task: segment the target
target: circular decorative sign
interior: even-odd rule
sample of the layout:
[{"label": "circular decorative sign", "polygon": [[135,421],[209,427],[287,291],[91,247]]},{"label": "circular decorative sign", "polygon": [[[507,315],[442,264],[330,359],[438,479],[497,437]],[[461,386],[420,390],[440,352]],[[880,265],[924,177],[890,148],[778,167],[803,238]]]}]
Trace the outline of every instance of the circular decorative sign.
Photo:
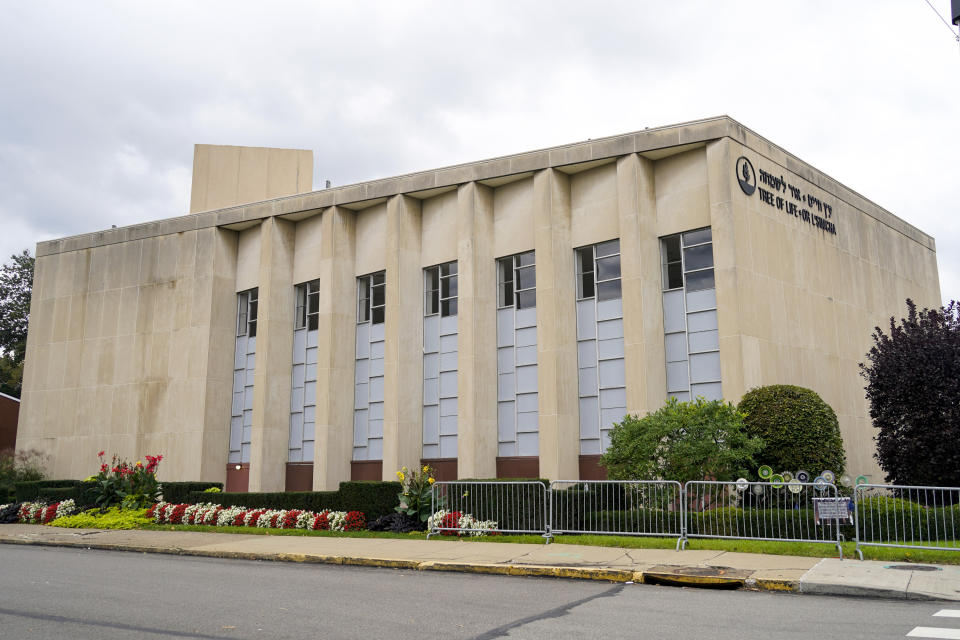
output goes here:
[{"label": "circular decorative sign", "polygon": [[783,487],[784,479],[782,475],[778,474],[774,474],[769,479],[771,486],[776,489],[780,489]]},{"label": "circular decorative sign", "polygon": [[796,479],[803,483],[809,482],[811,477],[808,471],[802,470],[796,471]]},{"label": "circular decorative sign", "polygon": [[748,196],[752,196],[756,189],[756,174],[751,162],[744,156],[740,156],[736,162],[736,174],[741,190]]},{"label": "circular decorative sign", "polygon": [[802,490],[802,484],[797,479],[793,479],[787,482],[787,486],[790,492],[794,494],[799,494]]},{"label": "circular decorative sign", "polygon": [[747,489],[749,485],[748,480],[742,477],[736,481],[736,489],[741,492]]},{"label": "circular decorative sign", "polygon": [[822,476],[818,476],[818,477],[814,479],[815,488],[821,492],[825,491],[828,487],[830,483]]},{"label": "circular decorative sign", "polygon": [[823,470],[821,473],[821,477],[825,479],[827,482],[832,484],[836,480],[836,476],[833,471],[827,470]]},{"label": "circular decorative sign", "polygon": [[761,479],[765,480],[770,479],[773,474],[772,468],[768,465],[762,465],[758,470],[758,474]]},{"label": "circular decorative sign", "polygon": [[868,478],[864,475],[860,475],[856,478],[855,482],[857,485],[864,484],[868,484],[869,482]]},{"label": "circular decorative sign", "polygon": [[848,487],[853,487],[853,480],[850,476],[845,474],[840,478],[840,482],[843,486]]},{"label": "circular decorative sign", "polygon": [[791,472],[787,471],[782,471],[780,474],[787,483],[794,479],[794,476]]}]

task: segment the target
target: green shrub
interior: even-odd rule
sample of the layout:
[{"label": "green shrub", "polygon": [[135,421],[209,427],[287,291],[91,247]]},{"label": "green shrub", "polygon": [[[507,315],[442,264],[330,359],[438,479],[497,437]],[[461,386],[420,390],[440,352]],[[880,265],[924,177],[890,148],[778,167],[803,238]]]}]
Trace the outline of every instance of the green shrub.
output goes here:
[{"label": "green shrub", "polygon": [[194,492],[205,492],[211,489],[223,490],[223,484],[218,482],[184,481],[175,482],[171,481],[165,481],[160,483],[161,491],[163,498],[166,502],[177,503],[182,503],[190,501],[190,495]]},{"label": "green shrub", "polygon": [[73,499],[76,504],[80,495],[80,486],[65,486],[63,487],[44,487],[39,489],[38,494],[38,499],[49,504],[69,499]]},{"label": "green shrub", "polygon": [[682,402],[670,397],[664,407],[642,418],[635,415],[628,415],[612,429],[610,445],[601,460],[611,479],[626,480],[675,480],[681,482],[706,479],[729,480],[743,474],[753,464],[752,455],[761,449],[764,443],[758,438],[749,436],[744,429],[743,417],[732,404],[716,400],[709,401],[701,397],[692,402]]},{"label": "green shrub", "polygon": [[39,452],[31,451],[1,451],[0,456],[0,503],[8,503],[17,499],[15,487],[16,483],[42,480],[44,476],[43,467],[43,456]]},{"label": "green shrub", "polygon": [[825,469],[832,470],[839,477],[844,473],[846,461],[843,444],[836,415],[832,408],[813,390],[791,385],[773,385],[751,389],[744,395],[738,407],[744,415],[744,422],[748,433],[763,440],[764,446],[754,458],[757,466],[768,465],[776,472],[785,470],[794,473],[802,468],[815,476]]},{"label": "green shrub", "polygon": [[69,488],[79,488],[84,481],[67,479],[62,479],[58,480],[38,480],[15,482],[15,498],[17,502],[31,502],[36,501],[41,497],[40,492],[43,489],[54,488],[58,489]]},{"label": "green shrub", "polygon": [[146,515],[147,509],[125,510],[115,506],[102,512],[96,509],[90,510],[80,513],[55,519],[51,522],[50,526],[69,528],[93,528],[116,529],[136,529],[153,522]]},{"label": "green shrub", "polygon": [[[225,506],[240,505],[250,508],[295,509],[319,512],[325,509],[348,511],[354,510],[363,512],[368,520],[373,520],[381,516],[393,513],[397,503],[397,495],[401,490],[401,484],[397,482],[371,482],[342,482],[338,491],[282,492],[232,492],[210,493],[200,490],[191,492],[181,500],[172,500],[165,497],[168,502],[199,503],[211,503]],[[163,483],[165,495],[167,484]]]}]

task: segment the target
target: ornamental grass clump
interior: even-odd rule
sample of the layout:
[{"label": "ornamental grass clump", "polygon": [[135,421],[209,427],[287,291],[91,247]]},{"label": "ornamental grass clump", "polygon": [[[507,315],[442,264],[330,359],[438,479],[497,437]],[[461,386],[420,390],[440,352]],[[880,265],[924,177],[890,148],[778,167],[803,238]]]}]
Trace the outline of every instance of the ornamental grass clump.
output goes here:
[{"label": "ornamental grass clump", "polygon": [[95,485],[93,489],[94,503],[103,509],[116,504],[126,509],[138,509],[145,508],[158,501],[161,496],[161,488],[156,477],[156,471],[163,456],[145,456],[147,462],[145,466],[141,460],[132,464],[114,454],[109,465],[104,459],[104,450],[98,453],[101,463],[99,471],[94,478]]},{"label": "ornamental grass clump", "polygon": [[[423,528],[430,517],[432,509],[431,500],[431,492],[435,479],[434,471],[429,465],[411,471],[405,466],[395,474],[402,484],[402,491],[397,495],[400,503],[395,509],[396,512],[405,514],[420,523]],[[438,506],[443,507],[442,498]]]}]

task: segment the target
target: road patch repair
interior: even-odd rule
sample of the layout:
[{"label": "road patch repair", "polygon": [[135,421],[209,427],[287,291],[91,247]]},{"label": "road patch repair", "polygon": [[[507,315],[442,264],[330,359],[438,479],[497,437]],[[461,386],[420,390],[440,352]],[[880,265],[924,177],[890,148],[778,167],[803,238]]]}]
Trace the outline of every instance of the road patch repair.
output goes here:
[{"label": "road patch repair", "polygon": [[219,558],[451,572],[608,581],[618,583],[650,584],[700,588],[743,589],[766,591],[920,599],[960,600],[960,566],[928,565],[757,554],[708,550],[634,549],[563,544],[552,545],[387,538],[360,538],[311,536],[254,535],[208,532],[131,530],[63,529],[38,525],[12,524],[0,526],[0,544],[36,545]]}]

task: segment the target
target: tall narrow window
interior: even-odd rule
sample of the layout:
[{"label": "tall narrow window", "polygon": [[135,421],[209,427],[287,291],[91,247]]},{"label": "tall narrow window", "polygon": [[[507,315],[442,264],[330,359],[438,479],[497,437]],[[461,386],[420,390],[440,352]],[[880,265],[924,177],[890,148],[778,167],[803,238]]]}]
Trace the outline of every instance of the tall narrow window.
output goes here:
[{"label": "tall narrow window", "polygon": [[316,389],[318,354],[319,279],[295,286],[295,314],[292,362],[288,461],[293,463],[312,462],[314,458]]},{"label": "tall narrow window", "polygon": [[705,228],[661,238],[661,253],[667,389],[668,395],[684,401],[700,396],[710,399],[722,399],[720,372],[719,344],[711,228]]},{"label": "tall narrow window", "polygon": [[233,463],[250,463],[252,432],[252,418],[256,340],[258,288],[237,293],[237,335],[235,343],[235,354],[232,407],[229,440],[229,451],[228,462]]},{"label": "tall narrow window", "polygon": [[577,323],[580,423],[580,455],[599,455],[609,446],[609,430],[626,415],[623,315],[619,239],[575,249],[577,292]]},{"label": "tall narrow window", "polygon": [[456,260],[424,269],[423,367],[422,438],[422,458],[432,460],[457,458],[458,413],[458,390],[457,386],[458,364],[458,265]]},{"label": "tall narrow window", "polygon": [[358,311],[356,332],[354,438],[353,461],[382,460],[384,402],[385,304],[385,272],[381,271],[358,278]]},{"label": "tall narrow window", "polygon": [[539,456],[538,372],[537,364],[536,268],[534,251],[497,259],[498,285],[497,337],[498,379],[497,391],[498,401],[498,456],[502,458]]}]

